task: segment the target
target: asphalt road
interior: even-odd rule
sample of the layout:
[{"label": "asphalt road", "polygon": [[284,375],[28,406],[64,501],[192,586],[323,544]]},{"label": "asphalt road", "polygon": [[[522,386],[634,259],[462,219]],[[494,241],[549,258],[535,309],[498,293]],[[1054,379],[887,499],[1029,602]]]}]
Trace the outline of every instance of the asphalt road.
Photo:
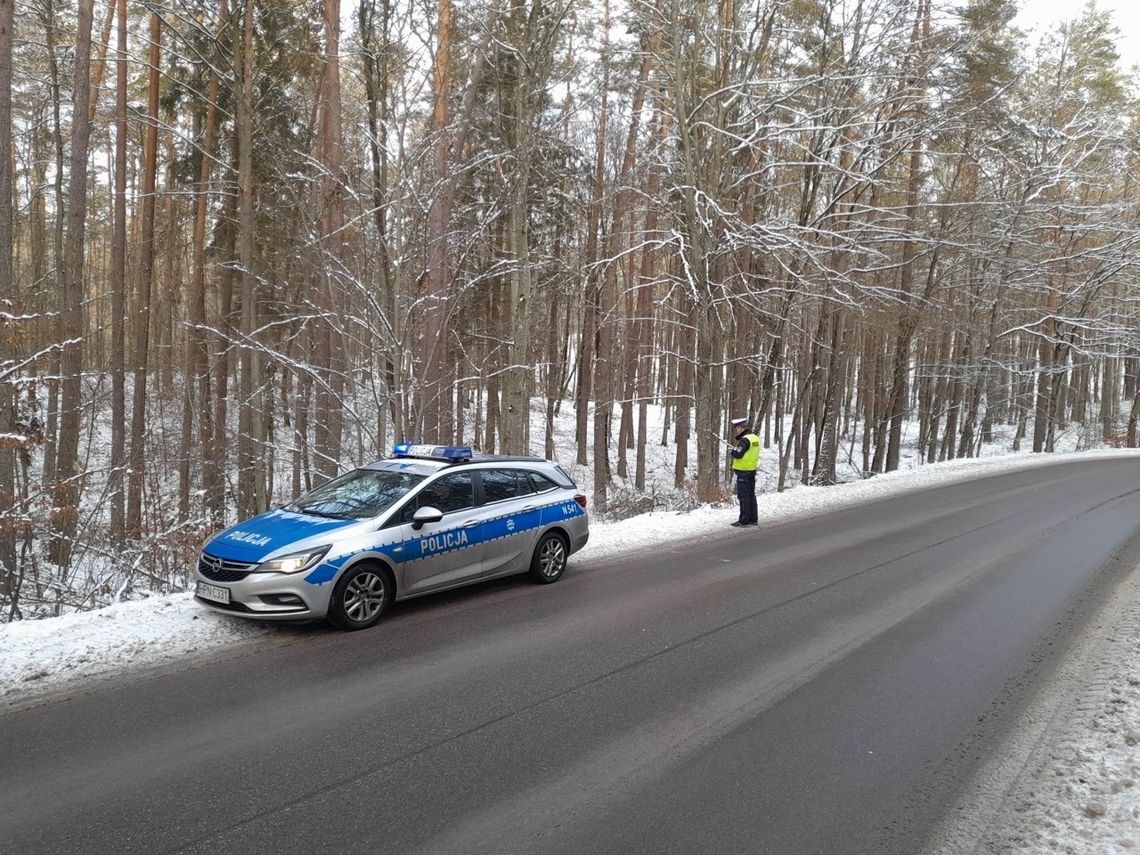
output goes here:
[{"label": "asphalt road", "polygon": [[378,629],[348,635],[320,627],[279,629],[270,643],[242,648],[163,672],[0,716],[0,850],[7,853],[316,852],[913,853],[979,756],[999,744],[1003,727],[1095,604],[1095,590],[1111,585],[1114,561],[1140,541],[1140,460],[1064,463],[937,488],[760,530],[725,529],[720,537],[647,547],[619,561],[574,559],[563,581],[551,587],[508,580],[396,606]]}]

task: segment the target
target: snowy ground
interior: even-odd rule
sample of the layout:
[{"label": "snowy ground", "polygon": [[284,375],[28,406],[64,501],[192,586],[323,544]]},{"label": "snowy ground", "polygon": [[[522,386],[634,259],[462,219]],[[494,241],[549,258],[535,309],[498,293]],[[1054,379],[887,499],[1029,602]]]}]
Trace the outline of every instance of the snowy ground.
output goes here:
[{"label": "snowy ground", "polygon": [[[969,849],[960,848],[961,836],[943,855],[972,851],[982,853],[1130,853],[1140,849],[1140,652],[1140,575],[1137,571],[1114,597],[1105,633],[1085,640],[1074,656],[1070,694],[1026,726],[1036,730],[1031,752],[1017,759],[1016,786],[1001,808],[1000,821],[989,821],[983,833],[976,830]],[[212,613],[196,605],[187,593],[116,604],[105,608],[53,618],[0,625],[0,703],[10,704],[221,649],[271,635],[276,629]],[[926,487],[1067,459],[1135,455],[1135,451],[1107,451],[1045,456],[1008,456],[956,461],[827,488],[797,487],[782,494],[771,493],[760,496],[761,524],[769,524]],[[736,513],[730,506],[704,507],[688,512],[656,512],[592,526],[591,542],[576,560],[594,560],[644,547],[644,543],[704,536],[720,531]],[[994,807],[983,806],[993,820]]]}]

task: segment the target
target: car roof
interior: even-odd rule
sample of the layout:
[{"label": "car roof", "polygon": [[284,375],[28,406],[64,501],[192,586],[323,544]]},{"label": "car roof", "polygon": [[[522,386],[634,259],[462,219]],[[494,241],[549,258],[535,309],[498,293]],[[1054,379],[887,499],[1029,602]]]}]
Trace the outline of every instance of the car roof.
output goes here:
[{"label": "car roof", "polygon": [[454,462],[429,458],[396,456],[377,460],[360,467],[367,469],[414,471],[424,474],[433,474],[442,470],[477,464],[525,463],[535,465],[544,465],[556,466],[557,464],[552,461],[537,457],[487,454],[478,453],[467,459]]},{"label": "car roof", "polygon": [[519,462],[535,464],[549,464],[554,465],[553,462],[542,458],[527,456],[517,456],[476,453],[470,459],[464,462],[469,464],[486,463],[506,463]]},{"label": "car roof", "polygon": [[362,469],[391,471],[408,471],[427,476],[451,467],[450,462],[429,459],[396,457],[383,458],[361,466]]}]

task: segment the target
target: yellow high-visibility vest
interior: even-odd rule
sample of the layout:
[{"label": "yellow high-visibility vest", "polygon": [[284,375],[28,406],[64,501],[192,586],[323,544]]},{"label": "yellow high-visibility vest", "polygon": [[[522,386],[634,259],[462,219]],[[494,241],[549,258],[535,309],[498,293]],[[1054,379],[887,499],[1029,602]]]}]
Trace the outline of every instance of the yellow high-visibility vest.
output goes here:
[{"label": "yellow high-visibility vest", "polygon": [[755,472],[757,468],[760,452],[760,440],[758,436],[750,433],[744,435],[743,439],[746,439],[749,443],[749,447],[742,457],[732,459],[732,467],[734,471],[742,472]]}]

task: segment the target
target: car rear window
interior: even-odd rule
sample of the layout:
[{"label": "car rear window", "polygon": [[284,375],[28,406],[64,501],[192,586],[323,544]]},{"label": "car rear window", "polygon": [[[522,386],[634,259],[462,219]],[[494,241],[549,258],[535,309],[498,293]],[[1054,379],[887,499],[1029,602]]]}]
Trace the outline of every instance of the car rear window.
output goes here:
[{"label": "car rear window", "polygon": [[559,485],[545,475],[533,471],[529,473],[530,480],[534,487],[536,492],[544,492],[558,487]]}]

